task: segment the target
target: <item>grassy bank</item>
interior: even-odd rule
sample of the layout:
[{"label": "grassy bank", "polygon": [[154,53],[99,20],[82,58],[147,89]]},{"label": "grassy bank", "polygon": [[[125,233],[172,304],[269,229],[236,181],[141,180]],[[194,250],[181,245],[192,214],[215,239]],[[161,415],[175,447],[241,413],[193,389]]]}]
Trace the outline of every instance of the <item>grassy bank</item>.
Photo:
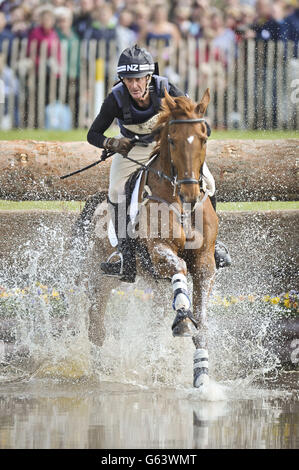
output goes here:
[{"label": "grassy bank", "polygon": [[[20,201],[22,202],[14,201],[0,200],[0,210],[46,210],[69,211],[78,211],[82,210],[84,206],[84,202],[70,201]],[[256,202],[239,202],[217,203],[217,211],[253,211],[276,210],[286,210],[295,209],[299,210],[299,201],[260,201]]]},{"label": "grassy bank", "polygon": [[[65,141],[69,142],[76,141],[86,141],[87,129],[77,129],[69,131],[48,131],[44,129],[12,129],[14,130],[0,131],[0,140],[27,140],[50,141]],[[212,132],[211,139],[215,139],[219,140],[226,139],[280,139],[299,138],[299,134],[298,131],[269,131],[262,130],[252,131],[230,130],[231,131],[219,130],[213,130]],[[107,133],[107,136],[118,135],[118,128],[112,126]]]},{"label": "grassy bank", "polygon": [[237,202],[217,203],[217,210],[222,211],[220,210],[227,211],[255,211],[278,210],[284,210],[299,209],[299,201],[256,201],[252,202]]}]

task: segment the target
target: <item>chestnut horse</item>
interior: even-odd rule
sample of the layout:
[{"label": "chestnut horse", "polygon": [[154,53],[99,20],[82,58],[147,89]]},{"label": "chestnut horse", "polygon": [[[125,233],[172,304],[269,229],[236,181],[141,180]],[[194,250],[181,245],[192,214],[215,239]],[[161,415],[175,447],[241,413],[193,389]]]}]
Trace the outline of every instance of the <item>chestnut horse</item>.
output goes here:
[{"label": "chestnut horse", "polygon": [[[142,171],[138,200],[143,216],[135,226],[140,228],[141,222],[146,220],[146,237],[139,236],[135,242],[138,274],[144,277],[149,276],[149,272],[157,279],[169,279],[172,284],[174,317],[172,332],[174,336],[191,336],[195,346],[194,359],[194,387],[201,387],[208,383],[207,304],[216,271],[214,255],[218,226],[218,219],[207,193],[203,191],[201,174],[206,155],[206,144],[208,136],[208,125],[203,117],[210,100],[208,88],[199,104],[185,96],[172,98],[165,89],[162,109],[156,127],[157,140],[154,155],[146,169]],[[97,209],[93,217],[92,240],[89,246],[86,260],[88,285],[92,303],[89,314],[89,330],[91,340],[101,345],[105,336],[104,321],[105,310],[111,289],[119,285],[119,280],[102,274],[98,266],[113,250],[107,239],[107,227],[101,231],[97,222]],[[165,218],[161,217],[154,234],[149,232],[151,220],[157,205],[165,207],[172,216],[167,218],[168,231],[165,236]],[[139,259],[147,252],[150,269],[146,272],[145,264]],[[188,275],[192,277],[192,304],[189,296]]]}]

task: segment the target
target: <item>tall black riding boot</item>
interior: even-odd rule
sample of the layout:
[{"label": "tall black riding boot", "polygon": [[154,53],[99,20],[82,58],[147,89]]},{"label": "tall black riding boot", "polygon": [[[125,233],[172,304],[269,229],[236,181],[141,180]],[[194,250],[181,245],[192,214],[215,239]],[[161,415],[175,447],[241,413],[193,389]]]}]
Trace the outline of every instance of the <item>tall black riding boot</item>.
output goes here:
[{"label": "tall black riding boot", "polygon": [[[136,258],[135,243],[133,239],[131,239],[127,233],[127,228],[125,231],[125,238],[119,238],[118,221],[118,215],[119,209],[118,204],[111,203],[114,208],[114,224],[115,230],[118,240],[117,252],[116,251],[110,255],[107,261],[100,264],[100,268],[106,275],[118,277],[122,281],[131,283],[135,282],[136,272]],[[126,218],[126,223],[128,222],[128,218]]]},{"label": "tall black riding boot", "polygon": [[[218,241],[216,241],[215,248],[215,257],[216,267],[217,269],[230,266],[232,261],[227,247],[222,242]],[[210,199],[213,207],[216,213],[216,196],[215,194],[211,196],[210,195]]]}]

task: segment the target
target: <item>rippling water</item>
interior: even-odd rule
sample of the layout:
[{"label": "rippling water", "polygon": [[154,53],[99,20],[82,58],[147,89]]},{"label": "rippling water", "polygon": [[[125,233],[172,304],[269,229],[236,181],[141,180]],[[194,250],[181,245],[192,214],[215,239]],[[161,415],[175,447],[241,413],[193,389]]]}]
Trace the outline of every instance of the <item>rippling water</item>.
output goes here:
[{"label": "rippling water", "polygon": [[[162,448],[186,449],[220,448],[298,448],[299,405],[293,392],[291,382],[298,381],[298,373],[289,373],[283,375],[273,388],[253,387],[237,381],[225,385],[226,398],[209,401],[199,400],[194,390],[190,388],[147,387],[113,382],[95,382],[76,383],[46,379],[35,379],[23,384],[11,384],[0,388],[0,448],[30,448],[38,449],[47,448],[113,449]],[[282,380],[288,383],[286,388],[282,384]]]}]

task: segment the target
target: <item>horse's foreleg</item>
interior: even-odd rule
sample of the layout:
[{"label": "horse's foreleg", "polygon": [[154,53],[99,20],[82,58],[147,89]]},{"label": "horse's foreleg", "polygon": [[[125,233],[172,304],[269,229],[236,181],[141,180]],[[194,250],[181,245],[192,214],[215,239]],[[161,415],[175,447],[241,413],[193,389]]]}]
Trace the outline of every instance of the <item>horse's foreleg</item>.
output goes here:
[{"label": "horse's foreleg", "polygon": [[196,319],[198,328],[197,332],[192,338],[195,346],[194,359],[194,380],[193,382],[195,387],[200,387],[208,382],[208,331],[207,308],[208,299],[212,288],[215,272],[215,268],[214,257],[211,255],[207,255],[201,258],[201,260],[198,264],[198,269],[195,270],[193,277],[193,313]]},{"label": "horse's foreleg", "polygon": [[105,323],[104,323],[106,307],[110,292],[103,293],[103,291],[97,293],[95,290],[91,293],[90,300],[90,306],[88,314],[89,321],[88,328],[88,336],[90,341],[96,346],[101,347],[104,341],[105,337]]},{"label": "horse's foreleg", "polygon": [[102,243],[101,239],[96,239],[94,243],[92,244],[86,260],[84,273],[86,281],[86,288],[89,300],[90,307],[88,313],[88,328],[89,340],[98,347],[102,346],[105,338],[105,316],[106,308],[110,295],[112,289],[116,287],[119,283],[115,278],[104,276],[99,269],[100,263],[103,260],[110,248]]},{"label": "horse's foreleg", "polygon": [[180,258],[169,246],[160,244],[155,246],[152,252],[152,259],[155,269],[159,276],[164,277],[171,277],[173,293],[173,310],[177,313],[172,326],[173,336],[193,336],[196,331],[196,321],[191,312],[191,302],[189,297],[187,281],[187,269],[185,261]]}]

